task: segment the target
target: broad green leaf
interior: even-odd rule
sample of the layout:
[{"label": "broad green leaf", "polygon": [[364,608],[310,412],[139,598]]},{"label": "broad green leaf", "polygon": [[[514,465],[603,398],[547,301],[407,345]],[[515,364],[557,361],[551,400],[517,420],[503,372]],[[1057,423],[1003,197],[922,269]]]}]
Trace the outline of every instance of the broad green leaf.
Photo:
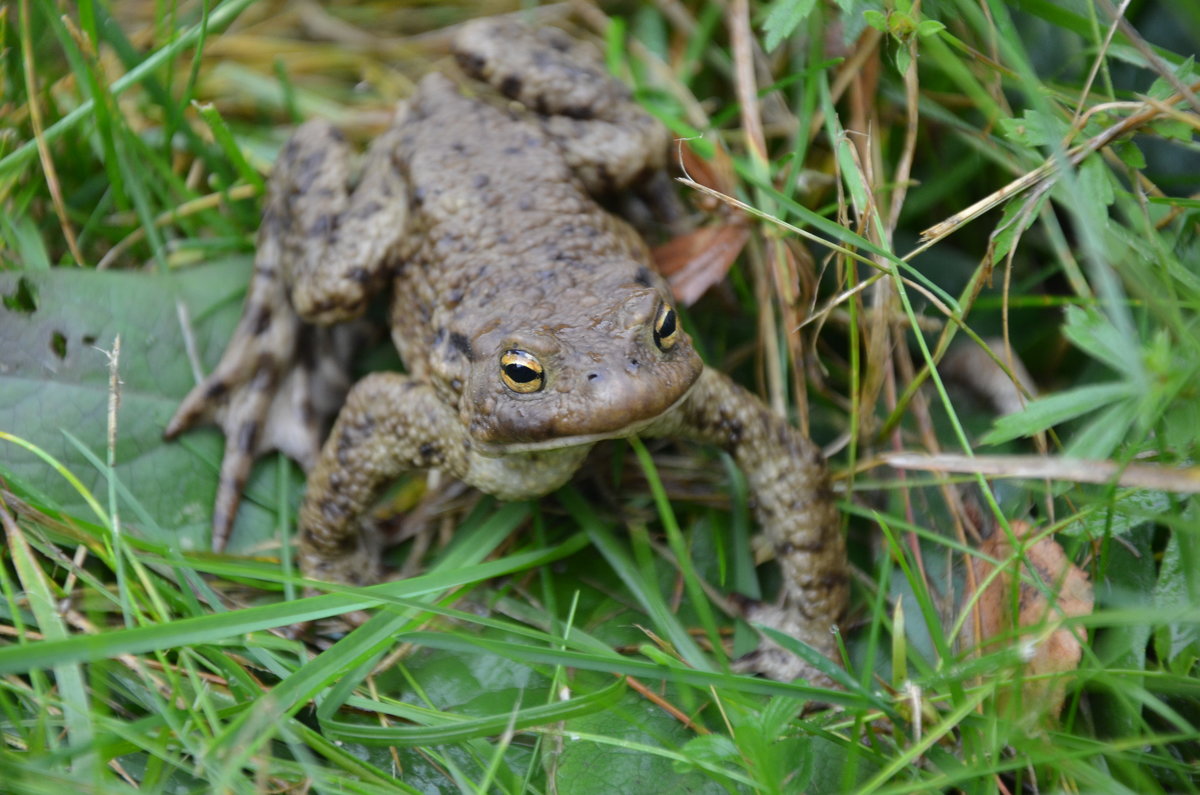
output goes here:
[{"label": "broad green leaf", "polygon": [[[141,273],[55,269],[43,272],[0,272],[0,295],[6,298],[0,312],[0,347],[4,352],[4,367],[0,369],[0,427],[41,447],[73,472],[94,495],[107,493],[105,478],[66,437],[64,430],[76,437],[101,461],[106,460],[109,393],[108,351],[119,333],[122,343],[119,371],[121,383],[115,454],[116,475],[160,527],[179,531],[178,543],[205,548],[223,440],[216,430],[191,431],[175,443],[164,443],[161,432],[183,396],[196,383],[188,361],[177,303],[188,305],[196,347],[206,371],[216,363],[236,323],[250,270],[247,258],[237,257],[189,270],[177,276],[151,277]],[[90,515],[80,496],[37,458],[12,444],[0,444],[0,470],[48,495],[67,513]],[[258,528],[258,533],[235,532],[234,547],[246,547],[272,531],[268,515],[254,505],[271,503],[273,490],[264,483],[252,482],[238,528]]]},{"label": "broad green leaf", "polygon": [[1161,516],[1170,507],[1170,498],[1166,492],[1139,489],[1119,492],[1109,504],[1096,506],[1084,515],[1081,521],[1072,523],[1061,532],[1066,535],[1083,535],[1087,538],[1094,539],[1102,538],[1107,532],[1115,536],[1126,534],[1135,528]]},{"label": "broad green leaf", "polygon": [[[1193,522],[1191,527],[1172,534],[1163,553],[1161,566],[1154,591],[1154,607],[1167,611],[1200,602],[1200,568],[1197,564],[1196,526]],[[1182,657],[1181,664],[1171,666],[1186,673],[1200,654],[1200,625],[1193,622],[1172,622],[1158,627],[1155,633],[1155,646],[1159,660],[1169,664]]]},{"label": "broad green leaf", "polygon": [[[593,738],[606,738],[605,743],[590,739],[567,739],[558,762],[557,791],[563,795],[600,795],[604,793],[724,793],[730,791],[717,782],[722,781],[740,789],[745,786],[711,773],[715,781],[695,769],[689,771],[680,769],[686,762],[670,757],[687,756],[685,742],[690,746],[690,733],[676,720],[642,697],[628,693],[606,711],[568,721],[567,738],[577,733]],[[702,747],[694,761],[712,767],[723,767],[728,763],[709,747]],[[671,756],[646,753],[640,749],[648,747],[671,751]]]}]

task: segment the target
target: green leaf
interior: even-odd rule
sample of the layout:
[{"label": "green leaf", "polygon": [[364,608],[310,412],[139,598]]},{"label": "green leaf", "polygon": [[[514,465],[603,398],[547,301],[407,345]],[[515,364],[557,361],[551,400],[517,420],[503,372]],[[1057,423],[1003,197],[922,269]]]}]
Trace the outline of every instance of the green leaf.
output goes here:
[{"label": "green leaf", "polygon": [[1030,436],[1053,426],[1129,398],[1136,394],[1129,384],[1122,381],[1085,386],[1033,401],[1021,412],[999,418],[992,429],[980,440],[984,444],[998,444],[1021,437]]},{"label": "green leaf", "polygon": [[[563,795],[606,795],[612,793],[670,792],[719,793],[745,790],[745,779],[730,772],[730,777],[721,776],[719,772],[729,761],[721,755],[722,742],[719,735],[689,739],[690,732],[660,709],[639,696],[628,693],[606,711],[571,720],[566,728],[568,740],[564,745],[558,760],[557,791]],[[695,749],[696,753],[689,752],[696,740],[703,740]],[[718,782],[728,782],[729,790]]]},{"label": "green leaf", "polygon": [[1065,311],[1065,322],[1063,332],[1067,339],[1086,353],[1122,375],[1130,382],[1143,382],[1145,378],[1142,356],[1137,340],[1122,334],[1108,317],[1096,311],[1070,305]]},{"label": "green leaf", "polygon": [[1081,535],[1090,539],[1100,539],[1108,532],[1115,536],[1124,535],[1136,528],[1159,517],[1170,507],[1170,498],[1166,492],[1139,489],[1119,493],[1109,504],[1098,506],[1086,514],[1080,522],[1072,523],[1062,531],[1066,535]]},{"label": "green leaf", "polygon": [[[1168,612],[1200,602],[1200,568],[1197,564],[1196,526],[1193,521],[1191,528],[1172,534],[1163,553],[1161,566],[1154,591],[1154,608]],[[1172,669],[1186,673],[1200,654],[1200,623],[1173,621],[1158,627],[1155,633],[1155,648],[1159,659],[1171,665]],[[1179,664],[1171,664],[1179,658]]]},{"label": "green leaf", "polygon": [[922,38],[937,34],[946,29],[946,26],[938,20],[930,19],[926,19],[917,24],[916,32],[917,36]]},{"label": "green leaf", "polygon": [[[682,750],[685,755],[699,762],[706,762],[713,765],[720,765],[737,761],[740,754],[738,746],[727,735],[714,733],[695,737],[686,742]],[[689,766],[679,762],[676,768],[681,770]]]},{"label": "green leaf", "polygon": [[1070,124],[1056,116],[1029,109],[1028,108],[1021,119],[1003,118],[999,120],[1001,132],[1011,141],[1029,147],[1058,146],[1070,132]]},{"label": "green leaf", "polygon": [[993,263],[1000,263],[1006,258],[1020,236],[1037,220],[1042,207],[1049,197],[1048,192],[1040,192],[1031,197],[1008,202],[993,235]]},{"label": "green leaf", "polygon": [[1116,403],[1106,408],[1073,435],[1066,447],[1064,452],[1066,456],[1084,459],[1107,459],[1115,452],[1138,417],[1140,406],[1139,401],[1128,399]]},{"label": "green leaf", "polygon": [[764,44],[764,48],[769,52],[773,51],[784,39],[788,38],[811,13],[816,5],[816,0],[775,0],[768,8],[767,15],[763,25],[763,30],[766,36]]},{"label": "green leaf", "polygon": [[[248,258],[235,257],[184,272],[177,277],[150,277],[143,273],[54,269],[43,272],[0,272],[0,296],[26,295],[25,310],[0,311],[0,349],[5,350],[5,367],[0,370],[0,428],[14,430],[64,464],[93,494],[107,491],[106,478],[62,432],[69,429],[101,462],[106,458],[109,391],[108,355],[116,335],[121,335],[121,402],[117,419],[116,474],[158,527],[178,530],[177,543],[205,548],[223,440],[215,429],[188,433],[177,443],[164,443],[161,432],[183,396],[196,382],[188,361],[177,303],[186,295],[195,343],[204,366],[211,369],[224,348],[236,322],[250,270]],[[80,495],[34,456],[12,444],[0,444],[0,471],[44,493],[70,514],[88,515]],[[249,488],[233,543],[240,549],[257,543],[274,531],[269,515],[257,505],[272,505],[273,495],[265,469]]]}]

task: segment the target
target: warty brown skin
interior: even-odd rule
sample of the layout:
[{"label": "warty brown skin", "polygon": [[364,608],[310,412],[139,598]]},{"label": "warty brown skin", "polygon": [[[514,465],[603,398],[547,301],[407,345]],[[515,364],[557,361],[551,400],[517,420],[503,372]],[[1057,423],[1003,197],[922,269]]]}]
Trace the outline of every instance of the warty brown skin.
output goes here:
[{"label": "warty brown skin", "polygon": [[[848,598],[845,550],[819,449],[740,386],[703,365],[677,321],[668,287],[650,267],[646,245],[625,222],[601,209],[592,195],[623,188],[661,167],[669,139],[665,130],[629,100],[626,89],[606,75],[596,53],[557,30],[532,31],[507,20],[481,20],[464,27],[456,46],[462,66],[540,115],[464,96],[446,76],[429,75],[366,154],[360,180],[351,188],[350,151],[335,129],[322,121],[304,124],[284,148],[272,174],[243,320],[216,370],[187,396],[167,430],[170,437],[204,419],[219,422],[228,439],[214,520],[214,546],[225,544],[253,458],[268,449],[281,449],[311,470],[300,516],[300,565],[306,576],[359,585],[381,577],[375,541],[361,528],[364,515],[396,476],[413,469],[440,469],[503,499],[545,495],[568,480],[597,440],[637,435],[695,439],[727,449],[747,475],[755,513],[785,574],[781,610],[754,615],[833,655],[832,629]],[[375,293],[391,288],[390,330],[408,373],[374,373],[352,387],[319,454],[320,416],[342,400],[351,324]],[[800,660],[767,643],[752,666],[778,679],[815,675]]]}]

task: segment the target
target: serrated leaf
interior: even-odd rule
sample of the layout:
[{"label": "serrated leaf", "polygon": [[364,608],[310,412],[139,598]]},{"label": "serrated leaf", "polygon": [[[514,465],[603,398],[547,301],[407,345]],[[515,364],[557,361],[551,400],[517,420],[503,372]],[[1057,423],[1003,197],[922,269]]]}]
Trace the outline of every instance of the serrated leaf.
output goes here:
[{"label": "serrated leaf", "polygon": [[[1164,100],[1176,94],[1176,90],[1170,81],[1160,77],[1153,82],[1147,94],[1151,99]],[[1185,85],[1193,82],[1195,69],[1194,56],[1189,57],[1173,70],[1175,76]]]},{"label": "serrated leaf", "polygon": [[1139,170],[1146,168],[1147,163],[1144,155],[1141,150],[1137,145],[1135,141],[1118,141],[1113,144],[1111,148],[1117,155],[1124,165],[1132,169]]},{"label": "serrated leaf", "polygon": [[763,25],[765,35],[764,48],[769,52],[773,51],[783,40],[791,36],[799,26],[811,13],[816,5],[816,0],[775,0],[768,9]]},{"label": "serrated leaf", "polygon": [[727,735],[715,733],[694,737],[685,744],[682,751],[685,755],[698,761],[707,762],[711,764],[723,764],[737,760],[740,755],[739,747]]},{"label": "serrated leaf", "polygon": [[1123,381],[1085,386],[1033,401],[1022,412],[999,418],[992,429],[980,440],[984,444],[997,444],[1038,433],[1060,423],[1071,420],[1135,395],[1133,388]]},{"label": "serrated leaf", "polygon": [[[1094,154],[1085,159],[1079,167],[1075,204],[1097,229],[1106,225],[1108,214],[1107,208],[1115,201],[1109,169],[1099,154]],[[1066,183],[1060,183],[1065,188]]]},{"label": "serrated leaf", "polygon": [[1001,132],[1011,141],[1025,146],[1034,147],[1056,145],[1062,142],[1070,132],[1070,126],[1066,121],[1054,116],[1030,109],[1026,111],[1021,119],[1008,118],[999,120]]},{"label": "serrated leaf", "polygon": [[1160,119],[1151,123],[1149,127],[1162,138],[1169,140],[1175,140],[1187,143],[1192,142],[1194,134],[1194,126],[1187,121],[1178,119]]},{"label": "serrated leaf", "polygon": [[1145,380],[1141,353],[1136,340],[1123,335],[1110,320],[1099,312],[1072,306],[1066,308],[1063,332],[1069,341],[1086,353],[1132,381],[1141,382]]},{"label": "serrated leaf", "polygon": [[1139,401],[1128,399],[1109,406],[1074,434],[1064,451],[1065,456],[1089,460],[1107,459],[1114,453],[1137,418],[1139,411]]},{"label": "serrated leaf", "polygon": [[1030,199],[1008,202],[1003,214],[996,227],[993,240],[993,263],[999,263],[1006,258],[1018,237],[1036,221],[1042,206],[1049,198],[1048,192],[1041,192],[1030,198],[1033,203],[1030,207]]}]

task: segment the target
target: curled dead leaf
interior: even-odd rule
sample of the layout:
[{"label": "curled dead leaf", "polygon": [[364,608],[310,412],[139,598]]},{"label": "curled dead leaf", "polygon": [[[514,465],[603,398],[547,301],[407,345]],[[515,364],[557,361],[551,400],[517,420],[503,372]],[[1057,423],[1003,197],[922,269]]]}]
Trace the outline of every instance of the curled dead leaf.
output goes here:
[{"label": "curled dead leaf", "polygon": [[[979,637],[987,649],[994,650],[1002,643],[1019,644],[1024,665],[1021,689],[1022,713],[1057,718],[1065,699],[1066,674],[1078,668],[1087,634],[1083,626],[1062,627],[1064,619],[1089,615],[1094,607],[1093,589],[1087,575],[1067,558],[1060,545],[1050,537],[1042,538],[1026,548],[1020,579],[1015,576],[1014,550],[1006,533],[998,530],[981,544],[980,551],[984,556],[1001,562],[1003,569],[997,576],[992,576],[995,568],[991,562],[978,557],[969,559],[978,584],[988,583],[976,603]],[[1015,538],[1024,539],[1032,531],[1027,522],[1013,521],[1011,525]],[[976,623],[969,619],[966,626],[974,627]],[[1019,590],[1014,598],[1014,583]],[[1019,614],[1012,616],[1014,605]]]},{"label": "curled dead leaf", "polygon": [[703,227],[673,239],[653,250],[653,257],[658,270],[666,277],[676,299],[685,306],[693,304],[713,285],[721,281],[744,246],[749,236],[749,229],[742,223],[727,223],[718,225]]}]

